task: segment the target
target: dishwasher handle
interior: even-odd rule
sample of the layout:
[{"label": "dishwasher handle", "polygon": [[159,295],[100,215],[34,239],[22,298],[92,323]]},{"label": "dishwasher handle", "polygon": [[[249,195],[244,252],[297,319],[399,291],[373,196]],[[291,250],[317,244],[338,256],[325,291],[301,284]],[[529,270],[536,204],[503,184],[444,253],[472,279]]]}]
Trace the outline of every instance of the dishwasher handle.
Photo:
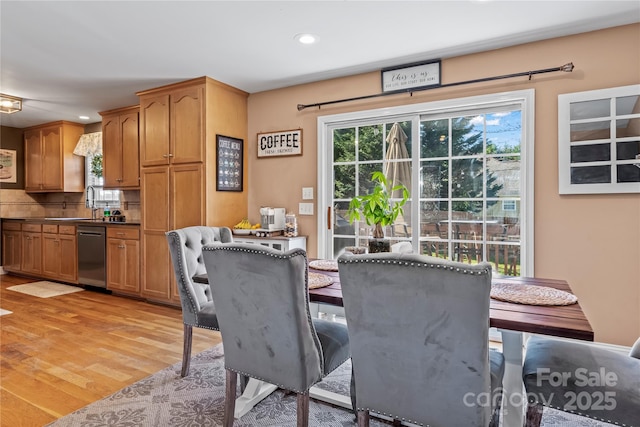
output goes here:
[{"label": "dishwasher handle", "polygon": [[101,237],[99,236],[104,236],[104,233],[94,232],[88,232],[82,231],[77,233],[82,236],[96,236]]}]

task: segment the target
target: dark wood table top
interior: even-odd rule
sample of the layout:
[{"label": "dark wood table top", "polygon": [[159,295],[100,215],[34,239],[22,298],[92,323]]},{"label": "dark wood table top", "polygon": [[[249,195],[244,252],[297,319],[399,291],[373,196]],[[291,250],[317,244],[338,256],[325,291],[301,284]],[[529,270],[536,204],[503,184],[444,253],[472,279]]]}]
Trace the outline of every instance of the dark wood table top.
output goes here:
[{"label": "dark wood table top", "polygon": [[[595,340],[593,330],[579,303],[566,306],[538,306],[506,302],[490,299],[490,326],[502,329],[591,341]],[[312,302],[342,306],[342,291],[338,272],[324,271],[311,268],[308,270],[331,276],[334,281],[330,286],[309,290],[310,300]],[[572,293],[569,284],[563,280],[523,277],[515,277],[495,276],[492,281],[503,283],[525,284],[536,286],[545,286]],[[194,282],[207,283],[207,275],[194,276]]]}]

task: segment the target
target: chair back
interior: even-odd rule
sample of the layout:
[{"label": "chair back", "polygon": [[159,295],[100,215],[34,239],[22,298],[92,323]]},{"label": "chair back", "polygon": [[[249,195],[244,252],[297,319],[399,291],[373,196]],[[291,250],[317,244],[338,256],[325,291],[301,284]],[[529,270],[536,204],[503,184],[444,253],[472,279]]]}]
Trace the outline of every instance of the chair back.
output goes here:
[{"label": "chair back", "polygon": [[351,347],[357,409],[374,411],[422,425],[488,426],[492,410],[490,403],[484,407],[476,404],[476,399],[490,396],[490,371],[488,351],[489,305],[491,278],[491,266],[487,263],[469,265],[416,254],[381,253],[354,256],[348,253],[339,257],[339,271]]},{"label": "chair back", "polygon": [[197,325],[197,313],[201,310],[202,305],[212,300],[209,285],[194,283],[192,279],[194,275],[206,273],[202,253],[203,246],[218,243],[225,243],[233,241],[231,230],[226,227],[191,226],[180,229],[170,231],[166,233],[178,290],[180,297],[184,322],[191,325]]},{"label": "chair back", "polygon": [[224,345],[226,369],[260,379],[298,393],[304,393],[322,377],[323,367],[322,349],[310,316],[308,294],[308,272],[306,252],[301,249],[293,249],[284,253],[267,247],[236,243],[204,247],[203,255],[215,302],[219,325]]}]

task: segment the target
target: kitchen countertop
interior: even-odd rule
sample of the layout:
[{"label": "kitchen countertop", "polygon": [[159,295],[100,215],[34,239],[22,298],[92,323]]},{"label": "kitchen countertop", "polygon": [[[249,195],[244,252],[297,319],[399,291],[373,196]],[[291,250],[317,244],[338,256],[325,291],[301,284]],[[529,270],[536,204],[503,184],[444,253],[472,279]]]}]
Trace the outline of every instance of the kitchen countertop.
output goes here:
[{"label": "kitchen countertop", "polygon": [[3,217],[2,220],[12,220],[17,221],[51,223],[49,222],[69,224],[89,224],[111,226],[140,226],[140,221],[129,221],[123,222],[107,221],[103,221],[102,218],[94,220],[87,218],[64,218],[60,217],[54,218],[45,217],[25,218],[11,218]]}]

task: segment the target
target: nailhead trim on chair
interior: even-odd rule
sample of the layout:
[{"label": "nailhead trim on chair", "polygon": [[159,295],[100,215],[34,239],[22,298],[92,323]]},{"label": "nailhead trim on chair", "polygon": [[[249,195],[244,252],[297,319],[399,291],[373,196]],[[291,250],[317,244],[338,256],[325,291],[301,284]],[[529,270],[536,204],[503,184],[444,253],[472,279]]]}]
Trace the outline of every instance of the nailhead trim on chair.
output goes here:
[{"label": "nailhead trim on chair", "polygon": [[472,270],[462,269],[458,267],[445,265],[419,262],[412,261],[390,260],[366,259],[338,259],[338,263],[346,264],[347,263],[370,263],[391,264],[416,267],[433,268],[440,268],[452,271],[462,272],[464,274],[476,274],[481,275],[490,273],[491,269],[484,269],[476,271]]},{"label": "nailhead trim on chair", "polygon": [[[184,258],[184,254],[182,246],[180,237],[178,233],[172,230],[169,234],[173,239],[179,248],[180,254],[181,262],[178,263],[179,267],[180,280],[184,282],[179,285],[184,287],[185,274],[182,259]],[[195,309],[196,305],[194,301],[189,292],[185,292],[189,300],[189,302],[192,307],[193,312],[196,313],[196,321],[197,319],[197,310]],[[188,247],[188,242],[185,241],[184,246]],[[196,326],[195,324],[191,326]]]}]

